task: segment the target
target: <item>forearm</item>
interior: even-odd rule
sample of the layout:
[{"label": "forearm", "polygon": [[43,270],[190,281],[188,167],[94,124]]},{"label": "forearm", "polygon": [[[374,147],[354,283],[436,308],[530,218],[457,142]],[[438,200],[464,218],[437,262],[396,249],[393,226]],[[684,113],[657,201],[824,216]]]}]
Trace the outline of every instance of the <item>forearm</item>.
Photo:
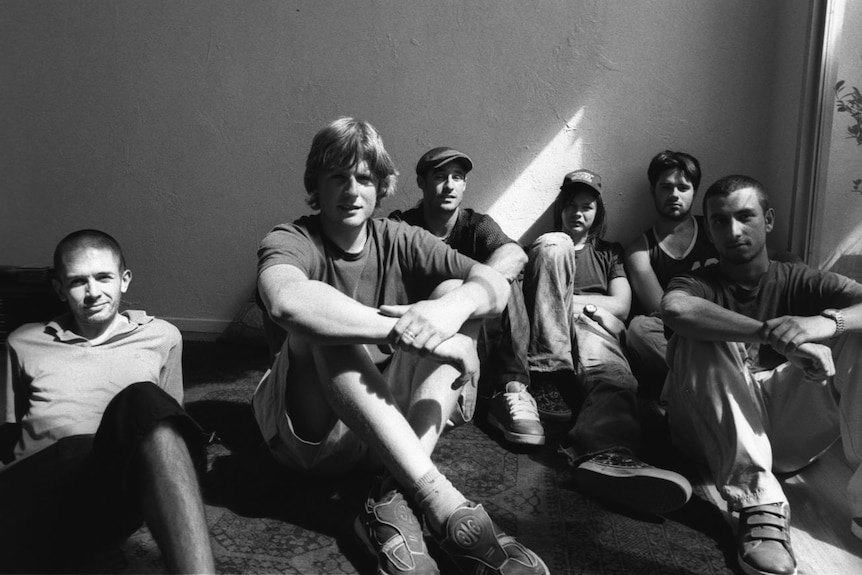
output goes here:
[{"label": "forearm", "polygon": [[683,337],[704,341],[764,342],[763,322],[737,313],[701,298],[678,292],[669,292],[662,300],[661,312],[664,323],[677,334]]},{"label": "forearm", "polygon": [[473,266],[462,285],[442,296],[440,300],[450,306],[453,313],[460,315],[464,320],[481,318],[498,315],[503,311],[509,299],[510,285],[502,275],[489,266],[481,265]]},{"label": "forearm", "polygon": [[376,309],[363,305],[324,282],[310,281],[294,283],[266,303],[270,315],[274,322],[289,332],[298,334],[312,343],[320,345],[373,344],[385,343],[397,319],[381,315]]},{"label": "forearm", "polygon": [[522,248],[517,243],[509,243],[500,247],[492,253],[488,260],[484,263],[499,273],[511,284],[520,274],[528,259],[526,254]]},{"label": "forearm", "polygon": [[588,304],[593,304],[606,310],[624,322],[630,312],[630,300],[618,296],[610,295],[588,294],[574,294],[572,300],[574,304],[581,307]]},{"label": "forearm", "polygon": [[851,306],[841,309],[845,322],[845,331],[862,331],[862,302],[851,305]]}]

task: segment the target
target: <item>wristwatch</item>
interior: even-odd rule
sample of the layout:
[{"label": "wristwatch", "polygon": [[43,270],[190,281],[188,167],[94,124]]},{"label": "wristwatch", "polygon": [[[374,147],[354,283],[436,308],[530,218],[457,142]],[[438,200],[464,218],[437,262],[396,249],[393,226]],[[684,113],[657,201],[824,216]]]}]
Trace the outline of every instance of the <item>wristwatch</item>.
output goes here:
[{"label": "wristwatch", "polygon": [[845,330],[845,323],[843,314],[840,310],[834,309],[826,309],[821,312],[821,316],[831,319],[836,323],[836,328],[835,332],[832,337],[837,337],[843,334]]},{"label": "wristwatch", "polygon": [[597,309],[597,307],[593,304],[586,304],[583,309],[584,313],[588,315],[589,316],[591,316],[596,313]]}]

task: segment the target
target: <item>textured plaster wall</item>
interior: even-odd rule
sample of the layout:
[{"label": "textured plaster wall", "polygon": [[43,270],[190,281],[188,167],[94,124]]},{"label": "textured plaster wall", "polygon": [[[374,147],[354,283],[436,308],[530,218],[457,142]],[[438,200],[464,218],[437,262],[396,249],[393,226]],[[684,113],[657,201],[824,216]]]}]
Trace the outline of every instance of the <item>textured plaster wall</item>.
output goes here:
[{"label": "textured plaster wall", "polygon": [[[118,237],[136,275],[127,299],[190,330],[218,331],[248,297],[254,283],[256,246],[271,226],[307,213],[301,175],[311,136],[329,119],[348,114],[372,121],[380,130],[402,173],[400,191],[382,210],[408,207],[420,199],[412,169],[419,155],[432,146],[451,144],[471,155],[476,165],[468,180],[467,205],[493,214],[510,235],[529,241],[549,225],[547,209],[565,172],[580,166],[602,174],[610,217],[609,238],[627,242],[649,224],[652,210],[644,173],[651,155],[669,146],[698,155],[704,168],[704,185],[729,172],[749,173],[776,190],[776,206],[788,201],[796,144],[783,133],[795,134],[809,2],[730,0],[589,1],[585,0],[434,2],[392,0],[341,2],[288,0],[279,2],[59,2],[8,0],[0,5],[0,264],[46,265],[57,239],[80,227],[101,227]],[[780,225],[773,238],[781,246],[788,233]]]}]

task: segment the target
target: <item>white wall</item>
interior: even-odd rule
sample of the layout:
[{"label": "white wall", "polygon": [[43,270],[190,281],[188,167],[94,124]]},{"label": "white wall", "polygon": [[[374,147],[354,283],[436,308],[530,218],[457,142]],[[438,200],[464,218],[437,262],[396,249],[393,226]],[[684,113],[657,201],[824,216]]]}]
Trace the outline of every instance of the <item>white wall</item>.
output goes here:
[{"label": "white wall", "polygon": [[[862,281],[862,187],[854,190],[854,180],[862,179],[862,147],[848,133],[848,127],[855,124],[849,113],[834,111],[832,122],[828,156],[824,166],[826,182],[820,192],[819,212],[815,221],[813,244],[813,264],[833,269]],[[843,25],[836,45],[837,79],[845,82],[844,94],[853,87],[862,88],[862,36],[858,33],[862,28],[862,4],[851,1],[843,2]],[[828,96],[834,96],[834,92],[829,85]],[[828,104],[835,105],[834,99],[830,98]]]},{"label": "white wall", "polygon": [[[408,207],[420,198],[412,174],[416,159],[431,146],[450,144],[470,154],[476,165],[469,178],[467,205],[492,213],[510,235],[530,241],[550,222],[545,213],[565,172],[578,167],[592,168],[604,177],[611,238],[627,242],[648,225],[652,210],[644,174],[650,157],[667,146],[696,154],[704,168],[704,186],[730,172],[751,174],[771,187],[780,214],[789,186],[796,143],[780,134],[794,131],[795,114],[776,119],[777,112],[798,109],[809,1],[683,0],[410,2],[401,0],[343,2],[290,0],[275,2],[78,2],[7,0],[0,5],[0,264],[48,265],[52,247],[66,233],[82,227],[101,227],[120,239],[135,276],[128,300],[191,330],[219,330],[253,289],[256,245],[272,225],[307,213],[301,172],[312,135],[326,122],[342,114],[369,120],[379,128],[402,173],[400,192],[382,210]],[[772,239],[784,246],[788,231],[780,225]]]}]

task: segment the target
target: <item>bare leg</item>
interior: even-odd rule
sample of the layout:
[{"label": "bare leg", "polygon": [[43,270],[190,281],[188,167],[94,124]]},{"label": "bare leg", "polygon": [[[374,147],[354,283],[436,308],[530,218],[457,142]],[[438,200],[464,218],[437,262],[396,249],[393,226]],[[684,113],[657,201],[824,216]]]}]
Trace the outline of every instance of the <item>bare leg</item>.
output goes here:
[{"label": "bare leg", "polygon": [[141,446],[141,487],[144,518],[165,558],[169,570],[174,573],[216,573],[199,485],[190,455],[184,439],[169,422],[161,422],[144,439]]},{"label": "bare leg", "polygon": [[[422,441],[399,408],[384,378],[361,346],[314,346],[312,350],[320,378],[321,387],[335,413],[376,453],[399,484],[411,486],[433,466],[430,455],[444,422],[453,408],[459,392],[450,386],[457,376],[457,371],[449,365],[432,364],[425,360],[428,377],[419,387],[424,391],[423,408],[410,417],[421,432]],[[423,375],[421,367],[416,375]]]}]

